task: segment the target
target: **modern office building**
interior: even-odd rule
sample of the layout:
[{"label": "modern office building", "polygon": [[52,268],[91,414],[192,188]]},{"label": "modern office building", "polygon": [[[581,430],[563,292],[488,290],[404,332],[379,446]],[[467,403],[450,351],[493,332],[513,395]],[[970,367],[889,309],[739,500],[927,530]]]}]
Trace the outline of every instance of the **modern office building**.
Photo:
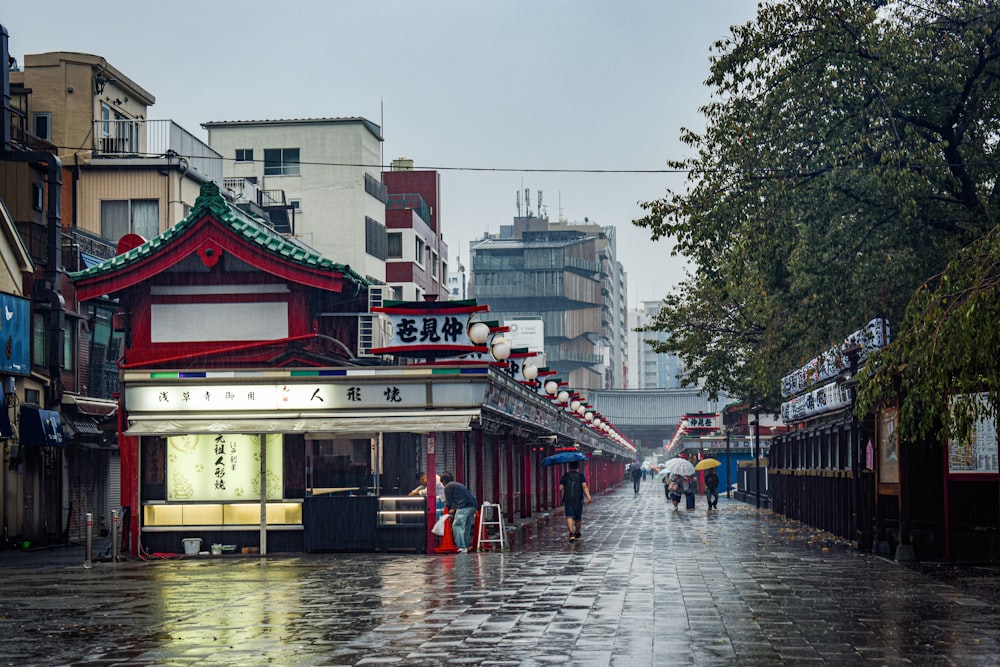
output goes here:
[{"label": "modern office building", "polygon": [[516,217],[512,225],[502,227],[499,236],[479,239],[470,244],[471,277],[469,283],[469,296],[490,306],[491,318],[499,320],[515,317],[541,317],[543,321],[546,363],[574,388],[580,390],[625,387],[627,356],[625,272],[616,256],[614,227],[596,225],[588,221],[578,224],[564,222],[550,223],[547,216],[536,216],[529,210],[526,215]]}]

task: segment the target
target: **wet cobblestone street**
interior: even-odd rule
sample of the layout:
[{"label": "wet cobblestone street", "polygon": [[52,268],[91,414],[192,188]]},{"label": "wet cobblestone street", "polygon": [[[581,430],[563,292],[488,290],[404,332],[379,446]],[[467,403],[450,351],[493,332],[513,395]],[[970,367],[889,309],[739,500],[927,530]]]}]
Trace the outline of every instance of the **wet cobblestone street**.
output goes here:
[{"label": "wet cobblestone street", "polygon": [[5,589],[0,604],[0,665],[115,665],[259,665],[304,666],[365,665],[986,665],[1000,665],[1000,612],[988,595],[978,596],[896,564],[853,551],[844,543],[768,512],[722,498],[718,510],[708,513],[702,496],[695,511],[673,510],[656,481],[644,483],[638,496],[628,484],[598,497],[584,512],[583,539],[569,544],[561,516],[536,526],[532,537],[511,552],[439,556],[374,554],[209,557],[150,562],[97,563],[85,570],[78,550],[0,553]]}]

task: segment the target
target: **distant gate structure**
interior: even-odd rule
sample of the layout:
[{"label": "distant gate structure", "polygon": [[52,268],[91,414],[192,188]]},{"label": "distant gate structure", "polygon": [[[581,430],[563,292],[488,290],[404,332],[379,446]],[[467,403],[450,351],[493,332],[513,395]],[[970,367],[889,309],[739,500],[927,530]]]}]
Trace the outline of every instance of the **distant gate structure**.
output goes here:
[{"label": "distant gate structure", "polygon": [[685,414],[704,413],[719,413],[734,400],[723,395],[714,401],[697,388],[684,389],[590,390],[587,394],[587,400],[600,414],[608,419],[624,435],[637,446],[643,448],[657,448],[665,444],[671,437]]}]

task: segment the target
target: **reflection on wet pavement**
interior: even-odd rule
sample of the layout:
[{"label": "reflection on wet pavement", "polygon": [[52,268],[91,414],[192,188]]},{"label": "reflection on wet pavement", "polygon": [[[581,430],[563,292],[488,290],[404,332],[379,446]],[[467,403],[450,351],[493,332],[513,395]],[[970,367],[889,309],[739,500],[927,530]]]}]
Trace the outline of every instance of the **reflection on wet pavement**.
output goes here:
[{"label": "reflection on wet pavement", "polygon": [[631,665],[796,665],[805,663],[844,665],[999,665],[1000,611],[985,600],[896,564],[854,552],[840,540],[764,511],[722,498],[719,511],[708,512],[701,497],[696,511],[674,511],[655,484],[646,483],[636,496],[629,485],[600,497],[585,509],[583,539],[571,545],[558,516],[536,530],[525,546],[511,552],[440,556],[368,554],[224,557],[151,562],[100,563],[87,570],[80,563],[5,554],[0,563],[6,581],[0,604],[0,658],[8,665],[285,665]]}]

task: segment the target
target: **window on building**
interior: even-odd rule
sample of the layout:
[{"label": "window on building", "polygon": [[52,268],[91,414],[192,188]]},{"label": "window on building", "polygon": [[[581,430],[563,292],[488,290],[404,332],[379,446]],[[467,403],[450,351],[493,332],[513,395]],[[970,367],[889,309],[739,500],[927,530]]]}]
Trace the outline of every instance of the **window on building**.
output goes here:
[{"label": "window on building", "polygon": [[43,366],[47,365],[48,354],[47,345],[48,335],[45,318],[41,313],[34,313],[32,316],[32,342],[31,353],[32,365],[37,366]]},{"label": "window on building", "polygon": [[433,279],[438,280],[438,264],[439,260],[437,252],[431,251],[431,274]]},{"label": "window on building", "polygon": [[159,200],[103,200],[101,204],[101,236],[115,243],[123,236],[129,233],[135,233],[148,240],[159,234]]},{"label": "window on building", "polygon": [[110,106],[103,102],[101,104],[101,131],[102,139],[107,138],[111,136],[111,114],[112,114]]},{"label": "window on building", "polygon": [[253,149],[247,148],[236,148],[235,151],[235,162],[254,162]]},{"label": "window on building", "polygon": [[398,232],[391,232],[387,234],[388,249],[387,252],[388,258],[402,258],[403,252],[402,233]]},{"label": "window on building", "polygon": [[297,212],[302,212],[302,203],[301,199],[289,199],[289,205],[291,209]]},{"label": "window on building", "polygon": [[[36,366],[49,366],[49,347],[50,335],[49,326],[46,316],[41,313],[33,313],[32,318],[32,341],[31,356],[32,364]],[[61,366],[63,370],[72,371],[75,367],[76,348],[75,343],[77,339],[76,327],[67,323],[64,332]]]},{"label": "window on building", "polygon": [[422,239],[418,237],[415,241],[415,258],[414,260],[416,264],[422,267],[424,266],[424,251],[425,245]]},{"label": "window on building", "polygon": [[33,115],[33,134],[38,137],[47,141],[51,139],[51,113],[37,113]]},{"label": "window on building", "polygon": [[42,211],[44,208],[44,190],[39,184],[32,184],[32,206],[37,211]]},{"label": "window on building", "polygon": [[264,149],[264,176],[290,175],[296,176],[300,174],[300,152],[298,148],[277,148],[273,149]]},{"label": "window on building", "polygon": [[63,341],[63,352],[62,369],[68,371],[73,371],[75,368],[77,329],[78,324],[76,320],[71,320],[67,317]]}]

